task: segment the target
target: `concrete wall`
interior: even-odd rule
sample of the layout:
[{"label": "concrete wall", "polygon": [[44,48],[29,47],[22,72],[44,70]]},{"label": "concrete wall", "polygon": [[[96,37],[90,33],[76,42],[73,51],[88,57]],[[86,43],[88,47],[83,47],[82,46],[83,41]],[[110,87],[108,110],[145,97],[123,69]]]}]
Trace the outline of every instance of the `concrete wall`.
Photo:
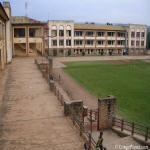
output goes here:
[{"label": "concrete wall", "polygon": [[0,70],[3,70],[5,67],[6,62],[7,64],[7,60],[6,53],[7,55],[6,50],[6,33],[5,35],[6,27],[6,22],[4,22],[0,17]]},{"label": "concrete wall", "polygon": [[6,23],[6,42],[7,40],[6,44],[7,56],[7,63],[10,63],[12,60],[12,33],[11,22],[10,17],[11,19],[11,7],[9,2],[3,2],[3,6],[6,12],[8,17],[9,17],[9,19]]}]

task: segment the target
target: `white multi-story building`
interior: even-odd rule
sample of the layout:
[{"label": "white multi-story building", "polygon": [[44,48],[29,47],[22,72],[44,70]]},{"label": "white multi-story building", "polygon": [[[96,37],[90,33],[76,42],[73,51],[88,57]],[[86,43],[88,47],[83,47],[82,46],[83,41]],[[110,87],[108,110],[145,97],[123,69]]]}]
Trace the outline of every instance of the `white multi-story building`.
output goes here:
[{"label": "white multi-story building", "polygon": [[[112,55],[110,54],[120,55],[124,54],[139,55],[144,54],[144,52],[146,48],[146,34],[147,30],[146,26],[142,25],[123,25],[117,26],[113,25],[109,25],[87,24],[75,24],[74,21],[64,21],[50,20],[49,22],[48,20],[49,36],[49,47],[50,53],[51,55],[64,56],[73,55],[71,56],[84,55]],[[134,42],[137,43],[133,45],[133,32],[135,32]]]},{"label": "white multi-story building", "polygon": [[140,25],[132,24],[128,24],[130,25],[125,25],[124,28],[126,29],[127,33],[127,41],[126,39],[127,50],[128,50],[130,55],[136,55],[145,54],[146,46],[147,30],[147,26],[145,25]]}]

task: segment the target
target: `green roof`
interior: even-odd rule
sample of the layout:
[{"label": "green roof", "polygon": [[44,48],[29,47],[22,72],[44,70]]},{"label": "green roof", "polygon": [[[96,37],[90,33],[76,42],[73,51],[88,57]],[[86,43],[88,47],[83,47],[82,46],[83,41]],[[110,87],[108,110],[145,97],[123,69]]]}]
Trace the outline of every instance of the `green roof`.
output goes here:
[{"label": "green roof", "polygon": [[75,24],[74,27],[74,29],[84,30],[88,29],[89,30],[103,30],[118,31],[125,31],[125,28],[121,26],[111,25],[105,25],[91,24]]},{"label": "green roof", "polygon": [[31,18],[24,16],[12,16],[11,19],[12,24],[45,24],[45,23]]}]

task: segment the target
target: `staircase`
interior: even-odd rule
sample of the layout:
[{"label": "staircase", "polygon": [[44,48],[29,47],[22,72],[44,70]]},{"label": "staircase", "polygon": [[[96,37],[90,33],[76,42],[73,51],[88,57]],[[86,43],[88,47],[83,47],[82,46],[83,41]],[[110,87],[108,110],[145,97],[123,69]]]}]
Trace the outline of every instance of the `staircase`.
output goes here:
[{"label": "staircase", "polygon": [[[106,129],[108,130],[104,130],[103,133],[103,137],[104,141],[103,142],[103,146],[107,148],[107,150],[119,150],[121,149],[126,150],[121,147],[126,146],[142,146],[137,142],[130,136],[121,136],[115,132],[111,129]],[[99,132],[95,131],[93,131],[92,135],[94,138],[96,142],[98,140]],[[129,149],[131,149],[130,147]]]}]

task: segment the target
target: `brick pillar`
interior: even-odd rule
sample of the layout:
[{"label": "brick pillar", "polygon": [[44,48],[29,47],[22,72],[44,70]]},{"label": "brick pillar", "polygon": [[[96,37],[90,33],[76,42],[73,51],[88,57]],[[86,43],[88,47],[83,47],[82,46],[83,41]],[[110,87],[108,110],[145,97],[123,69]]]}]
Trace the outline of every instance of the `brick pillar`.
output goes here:
[{"label": "brick pillar", "polygon": [[98,130],[107,128],[111,128],[113,123],[113,117],[115,116],[116,110],[116,98],[113,96],[109,96],[105,98],[102,98],[98,99],[98,110],[99,110],[98,114],[99,112],[98,117],[99,121],[98,122]]},{"label": "brick pillar", "polygon": [[49,57],[48,59],[49,65],[49,75],[53,73],[53,59]]}]

